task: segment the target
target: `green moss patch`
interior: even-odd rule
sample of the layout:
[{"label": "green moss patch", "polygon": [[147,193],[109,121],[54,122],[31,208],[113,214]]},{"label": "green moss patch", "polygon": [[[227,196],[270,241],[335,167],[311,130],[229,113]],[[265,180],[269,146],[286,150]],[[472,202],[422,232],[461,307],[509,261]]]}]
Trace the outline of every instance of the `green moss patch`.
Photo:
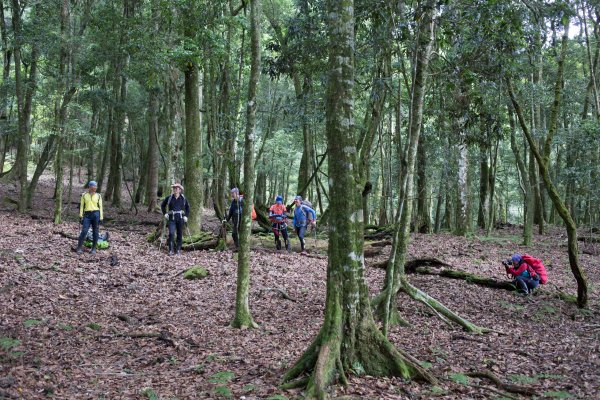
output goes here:
[{"label": "green moss patch", "polygon": [[208,270],[207,270],[203,267],[199,266],[195,266],[191,268],[190,268],[184,272],[183,276],[185,280],[186,279],[193,280],[206,278],[209,274]]}]

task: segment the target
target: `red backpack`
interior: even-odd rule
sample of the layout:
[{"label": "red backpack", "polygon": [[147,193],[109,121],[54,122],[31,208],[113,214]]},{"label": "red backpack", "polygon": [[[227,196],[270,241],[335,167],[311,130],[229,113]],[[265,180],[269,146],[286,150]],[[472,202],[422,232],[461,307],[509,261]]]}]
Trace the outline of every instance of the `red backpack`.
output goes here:
[{"label": "red backpack", "polygon": [[546,269],[541,260],[535,258],[529,255],[525,254],[522,257],[523,261],[527,263],[535,272],[539,277],[540,284],[546,284],[548,280],[548,277]]}]

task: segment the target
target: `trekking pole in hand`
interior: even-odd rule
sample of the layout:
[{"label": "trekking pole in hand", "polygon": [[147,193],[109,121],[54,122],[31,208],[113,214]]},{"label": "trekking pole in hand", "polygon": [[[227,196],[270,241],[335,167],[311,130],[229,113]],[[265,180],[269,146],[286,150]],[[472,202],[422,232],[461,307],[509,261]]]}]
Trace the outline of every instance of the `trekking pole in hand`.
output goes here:
[{"label": "trekking pole in hand", "polygon": [[160,242],[159,247],[159,252],[161,249],[162,245],[164,241],[165,232],[167,223],[167,219],[165,218],[163,221],[163,226],[161,234]]},{"label": "trekking pole in hand", "polygon": [[317,248],[317,227],[316,222],[313,222],[312,227],[314,234],[313,250],[316,250]]}]

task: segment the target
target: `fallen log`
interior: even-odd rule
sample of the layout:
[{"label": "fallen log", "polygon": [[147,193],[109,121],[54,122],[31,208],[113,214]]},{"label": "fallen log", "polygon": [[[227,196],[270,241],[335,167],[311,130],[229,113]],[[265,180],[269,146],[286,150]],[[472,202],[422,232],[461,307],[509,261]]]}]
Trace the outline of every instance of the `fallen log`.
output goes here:
[{"label": "fallen log", "polygon": [[419,267],[411,272],[427,275],[436,275],[453,279],[458,279],[484,286],[512,291],[516,290],[516,287],[510,281],[500,281],[490,278],[483,277],[476,275],[460,271],[449,269],[443,269],[437,270],[427,267]]},{"label": "fallen log", "polygon": [[[406,273],[416,273],[426,275],[437,275],[443,277],[454,279],[458,279],[484,286],[512,291],[517,289],[510,281],[500,281],[495,279],[484,277],[453,269],[452,266],[436,258],[419,258],[405,262],[405,269]],[[371,267],[387,269],[388,259],[370,265]]]},{"label": "fallen log", "polygon": [[373,257],[382,253],[382,248],[365,248],[363,254],[364,252],[364,257]]},{"label": "fallen log", "polygon": [[386,247],[384,246],[392,245],[392,241],[390,240],[385,240],[376,242],[370,244],[371,247]]},{"label": "fallen log", "polygon": [[418,258],[409,261],[405,263],[405,271],[408,273],[413,272],[419,267],[429,267],[433,266],[446,267],[452,267],[452,266],[436,258]]},{"label": "fallen log", "polygon": [[208,250],[213,249],[217,247],[219,241],[215,237],[215,239],[204,241],[191,243],[189,244],[182,245],[182,250],[187,251],[193,251]]},{"label": "fallen log", "polygon": [[588,243],[600,243],[600,239],[599,237],[583,236],[578,236],[578,241],[582,241]]},{"label": "fallen log", "polygon": [[74,235],[74,234],[62,231],[54,231],[51,233],[56,234],[57,234],[63,237],[74,240],[78,240],[78,235]]}]

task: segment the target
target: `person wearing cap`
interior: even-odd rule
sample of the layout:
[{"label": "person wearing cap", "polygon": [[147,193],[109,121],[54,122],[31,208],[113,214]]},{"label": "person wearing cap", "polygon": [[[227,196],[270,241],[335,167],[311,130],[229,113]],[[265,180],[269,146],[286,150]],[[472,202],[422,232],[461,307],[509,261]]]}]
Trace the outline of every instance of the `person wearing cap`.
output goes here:
[{"label": "person wearing cap", "polygon": [[301,254],[305,254],[305,245],[304,236],[308,225],[316,225],[316,212],[310,207],[306,204],[304,204],[302,197],[298,195],[295,197],[294,202],[295,205],[294,212],[293,224],[297,235],[300,241],[301,247]]},{"label": "person wearing cap", "polygon": [[[514,278],[513,282],[517,288],[520,294],[525,295],[532,293],[535,288],[537,288],[540,282],[540,277],[531,266],[530,262],[526,262],[523,255],[516,253],[504,264],[508,275],[512,275]],[[533,260],[538,260],[532,257],[527,256]]]},{"label": "person wearing cap", "polygon": [[290,250],[290,244],[288,236],[287,227],[287,219],[286,208],[283,202],[283,197],[279,195],[276,198],[276,202],[270,207],[269,212],[269,218],[272,223],[272,231],[274,232],[276,249],[279,250],[281,249],[281,242],[279,236],[280,231],[284,240],[285,246],[288,251]]},{"label": "person wearing cap", "polygon": [[243,208],[243,199],[240,193],[238,188],[232,188],[230,192],[232,200],[230,206],[229,211],[226,217],[223,221],[223,223],[228,222],[232,219],[232,235],[236,249],[240,248],[239,247],[239,237],[238,233],[241,220],[241,216]]},{"label": "person wearing cap", "polygon": [[83,244],[91,225],[92,228],[93,238],[91,253],[95,255],[96,251],[99,233],[99,225],[102,220],[103,222],[103,208],[101,195],[95,191],[97,191],[97,181],[89,181],[87,185],[88,191],[82,194],[80,202],[80,211],[79,216],[82,227],[78,242],[77,251],[78,255],[83,253]]},{"label": "person wearing cap", "polygon": [[[189,203],[182,193],[184,189],[180,183],[176,183],[172,185],[172,194],[166,197],[161,204],[161,209],[165,219],[168,221],[169,237],[168,235],[169,253],[171,257],[176,251],[176,254],[180,254],[182,246],[183,236],[183,226],[187,222],[190,211]],[[174,250],[174,238],[176,232],[176,242],[177,246]]]}]

